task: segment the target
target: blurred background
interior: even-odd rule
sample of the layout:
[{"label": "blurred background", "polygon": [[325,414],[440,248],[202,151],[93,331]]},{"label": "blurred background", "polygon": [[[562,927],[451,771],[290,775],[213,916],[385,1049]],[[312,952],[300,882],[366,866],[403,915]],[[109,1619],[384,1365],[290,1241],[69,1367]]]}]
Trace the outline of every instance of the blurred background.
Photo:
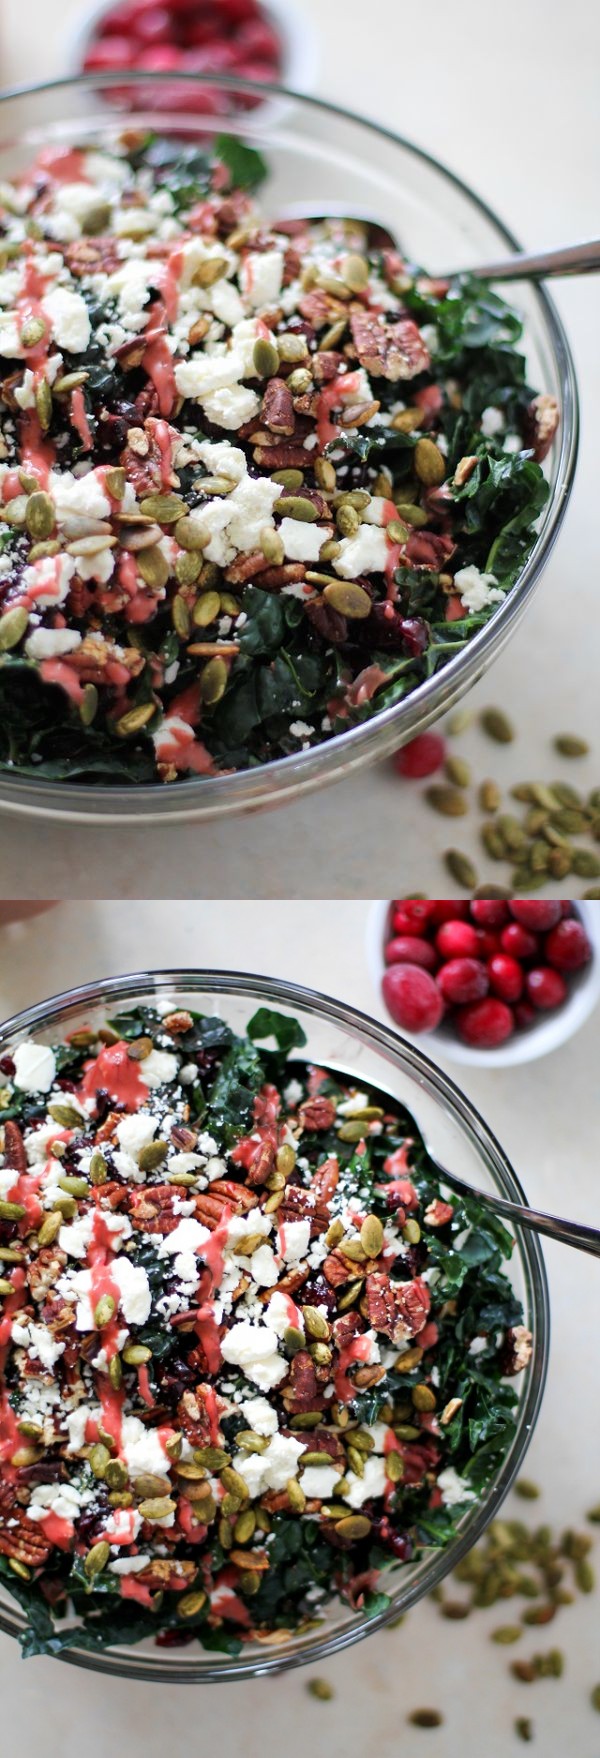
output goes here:
[{"label": "blurred background", "polygon": [[[472,1612],[467,1623],[446,1618],[430,1599],[411,1611],[400,1628],[385,1630],[318,1669],[332,1695],[324,1701],[311,1696],[312,1669],[242,1685],[181,1689],[109,1680],[43,1659],[21,1662],[13,1642],[0,1636],[0,1691],[4,1730],[14,1729],[19,1758],[80,1758],[83,1744],[89,1758],[120,1751],[129,1758],[214,1752],[223,1758],[265,1758],[284,1748],[287,1758],[305,1758],[308,1749],[337,1758],[413,1758],[430,1751],[443,1758],[512,1758],[526,1737],[516,1722],[530,1722],[533,1748],[545,1758],[599,1758],[600,1719],[590,1700],[600,1681],[598,1591],[580,1592],[568,1562],[561,1585],[575,1600],[559,1608],[550,1626],[524,1628],[516,1648],[495,1644],[491,1633],[538,1609],[542,1602],[512,1598]],[[382,1004],[366,968],[367,901],[174,903],[165,902],[67,902],[25,921],[0,925],[0,1019],[73,984],[128,971],[179,965],[247,969],[310,985],[383,1018]],[[585,1517],[600,1502],[597,1343],[599,1313],[597,1261],[550,1243],[543,1245],[550,1281],[553,1333],[549,1377],[542,1412],[525,1464],[526,1477],[540,1490],[534,1501],[511,1494],[501,1511],[503,1519],[519,1519],[529,1534],[544,1524],[558,1538],[570,1527],[589,1545],[599,1529]],[[511,1071],[448,1066],[498,1136],[534,1204],[597,1223],[597,1168],[600,1158],[600,1110],[597,1097],[598,1011],[559,1053]],[[553,1651],[562,1657],[563,1674],[521,1683],[510,1671],[513,1662]],[[409,1724],[408,1715],[424,1706],[438,1711],[444,1721],[431,1731]],[[469,1588],[455,1580],[445,1585],[449,1599],[464,1604]],[[443,1062],[442,1043],[424,1040],[424,1048]],[[586,1560],[593,1570],[598,1537]]]},{"label": "blurred background", "polygon": [[[416,11],[396,0],[295,0],[293,32],[286,0],[258,14],[253,0],[179,0],[177,31],[193,67],[208,65],[201,21],[221,19],[217,44],[223,65],[223,39],[259,78],[280,62],[291,83],[304,81],[321,95],[367,114],[431,150],[474,186],[527,245],[547,245],[594,235],[598,227],[600,9],[576,0],[566,9],[555,0],[504,0],[501,8],[482,7],[477,0],[433,1]],[[436,895],[448,826],[425,808],[419,790],[400,781],[388,762],[280,812],[215,826],[201,841],[193,825],[177,828],[177,870],[173,878],[171,830],[137,830],[108,839],[87,828],[45,827],[45,884],[56,896],[68,888],[82,895],[133,896],[139,887],[140,862],[151,865],[153,895],[304,896],[387,890],[390,865],[395,869],[394,889],[422,889]],[[511,717],[518,736],[512,746],[485,752],[474,734],[467,734],[462,749],[485,776],[491,761],[503,786],[530,776],[553,778],[552,736],[563,729],[582,735],[593,747],[574,778],[586,788],[599,784],[597,682],[600,653],[596,575],[597,471],[595,435],[599,389],[597,282],[590,277],[556,284],[556,298],[572,342],[582,395],[583,437],[576,484],[563,530],[531,609],[508,648],[470,698],[474,706],[501,704]],[[51,77],[82,64],[80,30],[95,31],[84,0],[2,0],[0,78],[2,85]],[[173,28],[163,4],[146,2],[146,39],[128,37],[135,5],[118,5],[110,27],[109,57],[128,55],[142,65],[172,65]],[[37,894],[37,828],[24,822],[3,851],[3,890]],[[467,824],[460,845],[474,855],[478,836]],[[105,35],[95,65],[107,65]]]}]

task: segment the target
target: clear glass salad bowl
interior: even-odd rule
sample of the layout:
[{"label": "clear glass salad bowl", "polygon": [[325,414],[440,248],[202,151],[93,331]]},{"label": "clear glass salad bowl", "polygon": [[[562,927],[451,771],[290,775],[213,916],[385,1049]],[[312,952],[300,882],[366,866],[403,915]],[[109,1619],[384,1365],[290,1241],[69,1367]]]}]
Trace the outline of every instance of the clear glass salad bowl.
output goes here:
[{"label": "clear glass salad bowl", "polygon": [[[511,1164],[483,1119],[451,1080],[414,1046],[351,1006],[305,988],[270,978],[232,972],[183,970],[124,976],[63,993],[10,1019],[0,1029],[0,1056],[28,1034],[48,1044],[89,1023],[99,1023],[132,1005],[179,1006],[222,1016],[241,1034],[259,1003],[292,1013],[302,1024],[308,1042],[302,1056],[352,1075],[361,1084],[373,1085],[407,1106],[424,1131],[435,1155],[479,1188],[523,1202],[524,1193]],[[171,1649],[155,1646],[151,1638],[139,1646],[90,1654],[72,1647],[59,1657],[74,1665],[120,1677],[172,1683],[222,1682],[284,1671],[344,1649],[395,1618],[433,1589],[479,1538],[497,1512],[521,1465],[538,1416],[545,1381],[549,1342],[548,1290],[540,1244],[532,1233],[518,1233],[509,1273],[534,1340],[531,1361],[516,1383],[519,1394],[515,1436],[496,1477],[461,1520],[456,1538],[442,1550],[427,1550],[418,1562],[394,1565],[385,1572],[385,1589],[391,1596],[389,1610],[368,1618],[336,1601],[316,1629],[276,1644],[254,1642],[235,1659],[203,1651],[198,1645]],[[0,1629],[15,1637],[23,1627],[23,1615],[5,1591],[0,1588]]]},{"label": "clear glass salad bowl", "polygon": [[[558,398],[562,415],[559,436],[549,463],[550,493],[532,553],[518,580],[491,620],[452,662],[408,697],[364,723],[312,749],[241,772],[208,778],[190,778],[172,785],[151,784],[111,787],[49,782],[5,772],[0,778],[0,806],[13,812],[92,822],[160,822],[213,817],[281,804],[392,752],[448,709],[480,677],[516,627],[540,577],[559,530],[572,484],[577,452],[577,388],[568,341],[553,303],[543,288],[520,283],[515,297],[524,321],[529,380]],[[263,150],[270,172],[260,196],[266,213],[274,216],[299,203],[308,214],[336,210],[371,217],[386,226],[410,256],[435,272],[482,262],[517,247],[515,238],[480,197],[433,157],[396,134],[341,108],[279,88],[211,76],[203,83],[234,95],[270,94],[272,103],[225,120],[223,127]],[[56,141],[96,143],[111,130],[131,125],[205,141],[215,129],[214,119],[185,111],[190,77],[145,74],[123,76],[104,74],[67,79],[7,93],[0,100],[0,179],[23,171],[41,145]]]}]

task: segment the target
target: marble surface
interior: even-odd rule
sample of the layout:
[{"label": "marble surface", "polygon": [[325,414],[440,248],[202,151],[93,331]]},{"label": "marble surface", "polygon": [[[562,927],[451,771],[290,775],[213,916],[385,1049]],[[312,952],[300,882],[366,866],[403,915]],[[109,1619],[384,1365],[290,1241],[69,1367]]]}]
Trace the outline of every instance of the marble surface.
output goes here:
[{"label": "marble surface", "polygon": [[[43,1659],[22,1663],[12,1642],[0,1636],[1,1750],[23,1758],[102,1758],[119,1751],[131,1758],[215,1752],[224,1758],[268,1758],[284,1749],[288,1758],[305,1758],[310,1748],[331,1758],[417,1758],[430,1750],[442,1758],[514,1758],[522,1748],[512,1726],[516,1715],[530,1715],[535,1722],[535,1750],[545,1758],[600,1758],[600,1721],[589,1705],[589,1691],[600,1679],[597,1596],[560,1611],[551,1633],[533,1631],[521,1643],[523,1655],[558,1644],[566,1655],[565,1678],[522,1687],[508,1673],[508,1651],[489,1643],[489,1633],[507,1614],[481,1612],[468,1625],[443,1621],[432,1603],[421,1603],[397,1631],[383,1632],[317,1669],[335,1688],[333,1702],[316,1702],[307,1695],[302,1671],[273,1680],[193,1692],[106,1680]],[[182,964],[238,965],[313,985],[377,1014],[379,1010],[364,958],[365,903],[319,902],[182,903],[174,912],[167,903],[72,902],[11,930],[0,930],[0,1018],[70,984],[128,970]],[[599,1013],[559,1054],[511,1071],[465,1069],[461,1084],[500,1138],[532,1201],[592,1222],[597,1218],[597,1169],[600,1157],[600,1110],[597,1097]],[[576,1524],[599,1497],[600,1416],[596,1342],[600,1317],[598,1263],[551,1244],[546,1249],[553,1317],[553,1338],[547,1392],[525,1469],[544,1489],[535,1510],[512,1497],[506,1508],[557,1525]],[[429,1734],[407,1726],[407,1711],[422,1705],[439,1707],[445,1717],[443,1728]]]},{"label": "marble surface", "polygon": [[[571,0],[568,13],[568,78],[565,74],[565,11],[559,0],[505,0],[500,14],[476,0],[430,0],[425,14],[414,16],[397,0],[328,0],[303,0],[306,16],[317,25],[321,41],[320,93],[371,115],[420,142],[470,180],[527,243],[550,243],[592,235],[597,226],[599,139],[596,96],[600,11],[585,0]],[[0,846],[0,893],[94,896],[354,896],[388,889],[387,873],[393,868],[395,890],[438,893],[439,855],[449,841],[447,823],[426,810],[417,790],[400,785],[386,763],[277,812],[201,827],[107,831],[46,824],[42,875],[39,825],[11,818]],[[506,652],[472,694],[473,705],[502,701],[520,729],[520,742],[502,755],[502,776],[514,781],[526,774],[550,778],[556,770],[549,739],[561,727],[592,738],[598,731],[597,682],[600,657],[596,567],[596,452],[594,426],[600,393],[595,282],[590,278],[559,285],[556,297],[572,341],[582,390],[583,438],[576,486],[562,533],[532,607]],[[0,77],[3,84],[57,74],[64,66],[67,31],[81,11],[80,0],[54,0],[50,33],[46,0],[28,0],[26,30],[20,0],[3,0],[0,27]],[[460,846],[475,853],[476,834],[461,824]],[[490,749],[480,754],[481,774],[489,771]],[[590,782],[598,783],[598,765],[590,762]]]}]

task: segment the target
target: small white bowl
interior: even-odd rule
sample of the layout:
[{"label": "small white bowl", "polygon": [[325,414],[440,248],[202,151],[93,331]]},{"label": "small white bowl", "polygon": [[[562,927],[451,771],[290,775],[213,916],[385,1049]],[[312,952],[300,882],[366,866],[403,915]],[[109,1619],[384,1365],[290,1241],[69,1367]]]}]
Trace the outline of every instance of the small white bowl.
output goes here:
[{"label": "small white bowl", "polygon": [[[569,997],[563,1006],[549,1013],[540,1012],[539,1021],[528,1030],[517,1033],[496,1049],[476,1049],[462,1043],[450,1021],[444,1022],[432,1032],[416,1034],[405,1032],[401,1034],[435,1054],[436,1043],[447,1058],[463,1065],[502,1067],[526,1063],[557,1049],[583,1025],[600,999],[600,902],[578,902],[575,907],[583,922],[594,951],[589,964],[569,978]],[[391,900],[372,901],[367,920],[366,941],[367,962],[380,1004],[391,1019],[382,997],[381,982],[387,968],[384,955],[384,947]]]},{"label": "small white bowl", "polygon": [[[282,63],[278,83],[299,92],[311,92],[316,84],[318,61],[316,32],[304,15],[292,0],[259,0],[267,22],[275,29],[282,42]],[[100,21],[111,8],[112,0],[93,0],[93,3],[78,13],[75,27],[70,29],[67,36],[67,70],[75,75],[81,72],[86,53]],[[259,106],[253,113],[255,117],[271,120],[271,108]]]}]

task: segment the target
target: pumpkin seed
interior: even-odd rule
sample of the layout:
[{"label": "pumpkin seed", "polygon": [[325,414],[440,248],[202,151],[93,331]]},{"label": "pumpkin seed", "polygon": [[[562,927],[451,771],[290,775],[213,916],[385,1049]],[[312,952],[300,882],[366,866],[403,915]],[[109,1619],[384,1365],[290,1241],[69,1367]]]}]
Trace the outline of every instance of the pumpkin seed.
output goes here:
[{"label": "pumpkin seed", "polygon": [[316,1341],[309,1344],[309,1352],[312,1358],[318,1366],[328,1366],[332,1359],[332,1352],[329,1346],[324,1342]]},{"label": "pumpkin seed", "polygon": [[35,391],[35,405],[39,423],[43,433],[47,432],[51,424],[53,409],[51,389],[46,378],[42,378]]},{"label": "pumpkin seed", "polygon": [[199,264],[192,277],[192,284],[205,288],[212,287],[226,272],[228,265],[227,260],[223,257],[209,257]]},{"label": "pumpkin seed", "polygon": [[575,1577],[577,1585],[580,1591],[584,1593],[589,1593],[593,1591],[595,1584],[595,1574],[593,1568],[585,1556],[577,1561],[575,1568]]},{"label": "pumpkin seed", "polygon": [[256,1517],[253,1509],[247,1509],[242,1511],[238,1516],[234,1525],[234,1537],[236,1542],[243,1545],[251,1540],[254,1535],[256,1524]]},{"label": "pumpkin seed", "polygon": [[0,1200],[0,1219],[8,1221],[20,1221],[26,1213],[26,1209],[23,1205],[5,1200]]},{"label": "pumpkin seed", "polygon": [[576,849],[572,851],[571,862],[571,870],[580,877],[587,878],[595,878],[600,877],[600,859],[591,851],[583,849]]},{"label": "pumpkin seed", "polygon": [[165,1140],[159,1139],[145,1145],[141,1150],[138,1157],[138,1163],[141,1170],[145,1172],[155,1170],[163,1161],[168,1149],[168,1144]]},{"label": "pumpkin seed", "polygon": [[288,1326],[284,1332],[283,1339],[287,1354],[294,1355],[305,1346],[305,1340],[304,1333],[295,1326]]},{"label": "pumpkin seed", "polygon": [[84,370],[69,373],[61,376],[54,381],[53,388],[53,395],[67,395],[88,381],[89,377],[89,373]]},{"label": "pumpkin seed", "polygon": [[484,847],[489,856],[495,860],[502,860],[506,858],[506,851],[503,837],[495,824],[487,823],[480,828],[480,836]]},{"label": "pumpkin seed", "polygon": [[340,268],[343,279],[346,285],[352,292],[359,293],[364,292],[368,286],[370,271],[368,262],[366,258],[356,253],[349,253],[342,261]]},{"label": "pumpkin seed", "polygon": [[156,544],[137,552],[136,565],[146,584],[154,591],[158,592],[162,590],[166,584],[169,577],[169,565],[161,549]]},{"label": "pumpkin seed", "polygon": [[[229,1464],[229,1454],[225,1449],[209,1445],[194,1450],[194,1461],[212,1471],[219,1472]],[[225,1487],[232,1487],[230,1484]]]},{"label": "pumpkin seed", "polygon": [[600,899],[600,888],[587,889],[582,895],[584,900]]},{"label": "pumpkin seed", "polygon": [[422,1432],[419,1428],[411,1424],[402,1423],[394,1425],[394,1432],[399,1440],[406,1441],[411,1441],[417,1439]]},{"label": "pumpkin seed", "polygon": [[445,765],[445,772],[449,781],[458,787],[465,788],[470,785],[472,778],[470,765],[463,759],[452,754],[447,759]]},{"label": "pumpkin seed", "polygon": [[107,1465],[104,1474],[105,1480],[111,1491],[122,1491],[126,1486],[128,1479],[127,1469],[123,1461],[110,1459]]},{"label": "pumpkin seed", "polygon": [[41,490],[30,494],[28,498],[25,521],[26,527],[31,537],[36,540],[43,540],[49,537],[54,527],[55,521],[54,503],[49,495]]},{"label": "pumpkin seed", "polygon": [[92,1155],[90,1160],[89,1173],[90,1182],[95,1186],[101,1186],[106,1182],[108,1174],[106,1161],[100,1150],[95,1150]]},{"label": "pumpkin seed", "polygon": [[344,1312],[357,1303],[359,1296],[362,1292],[363,1283],[361,1279],[352,1281],[338,1300],[338,1307],[340,1312]]},{"label": "pumpkin seed", "polygon": [[176,1503],[168,1496],[146,1498],[138,1504],[138,1510],[143,1519],[153,1523],[163,1520],[176,1512]]},{"label": "pumpkin seed", "polygon": [[444,858],[446,866],[455,881],[470,893],[477,884],[477,871],[470,859],[460,851],[455,849],[450,849],[445,852]]},{"label": "pumpkin seed", "polygon": [[62,1193],[53,1198],[52,1207],[52,1211],[58,1211],[63,1219],[71,1219],[77,1212],[77,1204],[74,1198]]},{"label": "pumpkin seed", "polygon": [[575,735],[565,733],[556,735],[553,742],[556,750],[566,758],[576,758],[588,755],[590,747],[586,740]]},{"label": "pumpkin seed", "polygon": [[319,1701],[328,1701],[332,1700],[335,1694],[332,1686],[323,1678],[317,1677],[307,1682],[306,1688],[309,1694]]},{"label": "pumpkin seed", "polygon": [[334,495],[332,504],[335,509],[344,506],[348,506],[359,512],[364,512],[371,501],[371,494],[366,490],[355,489],[340,491]]},{"label": "pumpkin seed", "polygon": [[57,1236],[63,1223],[63,1215],[59,1212],[55,1212],[47,1215],[42,1223],[37,1235],[38,1242],[40,1246],[45,1247],[53,1243]]},{"label": "pumpkin seed", "polygon": [[108,1449],[103,1443],[98,1443],[91,1447],[89,1455],[89,1463],[95,1477],[101,1480],[105,1477],[106,1468],[110,1461],[110,1454]]},{"label": "pumpkin seed", "polygon": [[371,1530],[371,1523],[367,1516],[358,1514],[346,1515],[336,1522],[335,1530],[342,1538],[355,1542],[368,1536]]},{"label": "pumpkin seed", "polygon": [[177,1599],[177,1615],[185,1619],[193,1618],[203,1609],[207,1602],[207,1595],[204,1590],[200,1589],[186,1594]]},{"label": "pumpkin seed", "polygon": [[395,1450],[389,1452],[386,1458],[386,1472],[389,1479],[392,1483],[398,1483],[402,1481],[404,1477],[404,1465],[401,1454]]},{"label": "pumpkin seed", "polygon": [[296,468],[287,468],[274,471],[271,474],[271,480],[276,483],[288,489],[295,490],[302,487],[304,480],[304,472]]},{"label": "pumpkin seed", "polygon": [[413,458],[415,473],[420,481],[427,486],[438,486],[444,481],[446,473],[446,461],[442,452],[432,439],[420,438],[416,443]]},{"label": "pumpkin seed", "polygon": [[244,1451],[251,1453],[262,1453],[266,1448],[268,1443],[267,1437],[261,1436],[251,1430],[243,1430],[237,1432],[235,1439],[237,1447]]},{"label": "pumpkin seed", "polygon": [[52,1119],[60,1126],[68,1129],[77,1128],[82,1129],[84,1122],[81,1112],[67,1103],[54,1102],[48,1105],[48,1112]]},{"label": "pumpkin seed", "polygon": [[326,492],[334,492],[336,488],[337,477],[334,465],[327,459],[318,456],[315,461],[314,470],[315,480],[319,488]]},{"label": "pumpkin seed", "polygon": [[105,1328],[111,1321],[114,1316],[116,1309],[116,1302],[112,1295],[106,1294],[101,1296],[94,1309],[94,1323],[97,1329]]},{"label": "pumpkin seed", "polygon": [[330,1335],[330,1326],[326,1317],[318,1308],[310,1305],[306,1305],[301,1308],[307,1336],[317,1340],[327,1341]]},{"label": "pumpkin seed", "polygon": [[126,476],[125,470],[120,467],[112,467],[105,470],[104,475],[104,482],[108,493],[112,499],[122,500],[125,492]]},{"label": "pumpkin seed", "polygon": [[122,1358],[126,1365],[136,1367],[145,1363],[152,1358],[152,1352],[150,1348],[141,1344],[127,1344],[123,1350],[122,1354]]},{"label": "pumpkin seed", "polygon": [[200,678],[200,691],[202,699],[206,706],[215,706],[222,698],[226,690],[228,678],[228,668],[224,658],[216,657],[206,664]]},{"label": "pumpkin seed", "polygon": [[368,593],[359,585],[350,581],[339,580],[325,587],[323,597],[326,603],[333,609],[350,620],[364,620],[371,613],[371,600]]},{"label": "pumpkin seed", "polygon": [[409,433],[421,427],[423,423],[423,411],[417,407],[412,408],[410,407],[393,415],[390,425],[394,430]]},{"label": "pumpkin seed", "polygon": [[600,1712],[600,1684],[599,1684],[593,1688],[591,1695],[591,1700],[592,1706],[596,1711]]},{"label": "pumpkin seed", "polygon": [[84,685],[81,699],[79,705],[79,714],[82,724],[87,727],[91,725],[97,712],[99,700],[98,690],[95,685],[88,683]]},{"label": "pumpkin seed", "polygon": [[355,537],[360,528],[361,521],[360,516],[356,509],[350,505],[344,504],[337,509],[336,516],[336,524],[343,537],[350,538]]},{"label": "pumpkin seed", "polygon": [[425,790],[425,798],[434,810],[446,816],[461,816],[466,814],[469,808],[462,791],[450,785],[434,784]]},{"label": "pumpkin seed", "polygon": [[286,1485],[286,1493],[289,1505],[293,1512],[303,1513],[306,1505],[306,1496],[301,1486],[295,1478],[290,1478]]},{"label": "pumpkin seed", "polygon": [[305,336],[288,333],[278,336],[277,343],[280,360],[290,364],[302,362],[308,357],[308,345]]},{"label": "pumpkin seed", "polygon": [[417,1709],[410,1713],[407,1719],[413,1725],[425,1728],[431,1728],[440,1726],[443,1722],[443,1717],[441,1713],[434,1709],[426,1708]]},{"label": "pumpkin seed", "polygon": [[496,782],[491,779],[485,779],[480,786],[478,796],[478,803],[481,810],[490,813],[496,813],[501,805],[501,792]]},{"label": "pumpkin seed", "polygon": [[267,527],[260,532],[259,542],[262,553],[266,560],[272,565],[279,566],[283,565],[285,553],[283,542],[278,533]]},{"label": "pumpkin seed", "polygon": [[178,593],[173,599],[171,607],[171,618],[175,632],[182,641],[188,641],[191,631],[191,620],[189,607],[184,597]]},{"label": "pumpkin seed", "polygon": [[[426,510],[404,499],[396,502],[397,512],[401,520],[408,525],[418,529],[426,526],[429,522],[429,515]],[[405,485],[403,485],[403,493],[405,493]]]},{"label": "pumpkin seed", "polygon": [[110,1544],[105,1540],[101,1540],[89,1550],[84,1560],[84,1572],[89,1578],[93,1578],[105,1569],[110,1559]]},{"label": "pumpkin seed", "polygon": [[114,723],[114,729],[119,737],[131,737],[143,729],[156,714],[156,703],[141,704],[127,712]]},{"label": "pumpkin seed", "polygon": [[32,315],[24,321],[20,331],[20,342],[25,349],[33,348],[45,337],[46,329],[45,323],[40,319]]},{"label": "pumpkin seed", "polygon": [[160,525],[167,525],[176,524],[181,516],[185,505],[183,498],[175,494],[153,494],[142,499],[140,503],[140,509],[142,513]]},{"label": "pumpkin seed", "polygon": [[300,1413],[291,1417],[289,1425],[291,1429],[300,1431],[318,1426],[322,1420],[321,1412],[316,1411],[312,1412],[309,1411]]},{"label": "pumpkin seed", "polygon": [[436,1399],[435,1394],[430,1387],[425,1384],[418,1384],[412,1390],[411,1396],[413,1405],[417,1410],[428,1412],[433,1411],[436,1407]]},{"label": "pumpkin seed", "polygon": [[17,646],[27,629],[29,618],[28,610],[23,606],[17,606],[0,617],[0,652],[6,652]]},{"label": "pumpkin seed", "polygon": [[309,499],[301,495],[291,494],[282,497],[275,502],[273,512],[282,517],[287,516],[302,522],[312,523],[318,519],[319,514],[318,507]]},{"label": "pumpkin seed", "polygon": [[513,741],[515,737],[514,727],[502,709],[491,707],[481,712],[480,723],[484,732],[497,743],[508,743]]},{"label": "pumpkin seed", "polygon": [[193,585],[198,578],[202,565],[201,554],[199,550],[190,549],[184,550],[176,556],[174,567],[175,575],[179,584],[183,586]]},{"label": "pumpkin seed", "polygon": [[360,1235],[360,1240],[364,1251],[369,1259],[378,1257],[383,1247],[384,1233],[382,1222],[376,1214],[369,1214],[361,1226]]},{"label": "pumpkin seed", "polygon": [[274,342],[266,338],[259,337],[255,343],[253,351],[253,362],[255,370],[260,378],[269,379],[278,373],[280,361],[278,349]]}]

